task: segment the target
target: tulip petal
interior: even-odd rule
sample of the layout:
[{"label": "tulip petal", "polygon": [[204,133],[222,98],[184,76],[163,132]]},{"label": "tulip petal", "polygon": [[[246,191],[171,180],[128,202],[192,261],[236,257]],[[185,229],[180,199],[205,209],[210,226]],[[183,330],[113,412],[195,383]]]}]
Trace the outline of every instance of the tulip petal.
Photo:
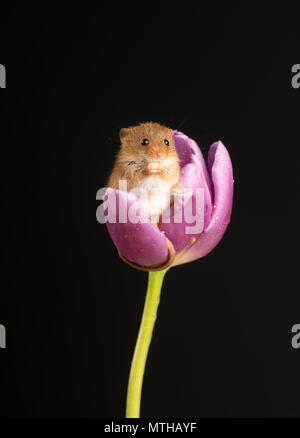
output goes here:
[{"label": "tulip petal", "polygon": [[[162,216],[170,217],[170,222],[164,223],[163,217],[158,225],[160,229],[173,244],[176,252],[180,252],[190,244],[190,242],[195,240],[210,223],[212,211],[211,192],[211,182],[207,170],[205,162],[200,149],[194,140],[191,139],[181,132],[173,131],[173,137],[176,149],[180,159],[181,167],[181,175],[180,184],[185,190],[185,194],[176,196],[177,199],[179,212],[177,214],[175,206],[171,206],[169,210]],[[187,224],[186,213],[191,202],[191,210],[194,216],[196,213],[196,206],[198,206],[197,218],[198,230],[191,234],[191,227],[195,228],[196,221]],[[198,189],[202,189],[204,200],[201,211],[199,211],[199,207],[196,201],[197,195],[199,200],[200,193]],[[200,226],[203,221],[202,228]],[[182,216],[182,220],[179,220]]]},{"label": "tulip petal", "polygon": [[[203,179],[199,165],[188,163],[181,172],[181,176],[180,183],[184,190],[183,194],[176,195],[176,201],[167,212],[164,213],[158,225],[160,230],[165,233],[165,236],[173,243],[176,252],[180,252],[193,240],[202,233],[209,223],[211,219],[212,207],[210,193]],[[164,217],[169,218],[168,222],[164,223]]]},{"label": "tulip petal", "polygon": [[209,253],[218,243],[221,239],[229,223],[232,208],[233,192],[233,174],[231,161],[228,152],[222,142],[219,141],[211,145],[208,158],[208,169],[213,185],[213,212],[211,220],[208,226],[190,247],[185,248],[182,252],[177,254],[173,265],[186,263],[202,257]]},{"label": "tulip petal", "polygon": [[106,224],[110,235],[122,258],[130,262],[138,267],[154,268],[164,266],[170,258],[170,248],[169,243],[165,237],[150,221],[141,207],[135,194],[128,192],[108,188],[105,194],[103,207],[106,218]]},{"label": "tulip petal", "polygon": [[180,165],[183,170],[186,164],[195,163],[199,165],[201,173],[211,194],[213,193],[211,181],[207,170],[205,161],[203,156],[201,150],[195,141],[183,133],[175,130],[173,133],[173,139],[175,144],[176,150],[179,156],[180,161]]}]

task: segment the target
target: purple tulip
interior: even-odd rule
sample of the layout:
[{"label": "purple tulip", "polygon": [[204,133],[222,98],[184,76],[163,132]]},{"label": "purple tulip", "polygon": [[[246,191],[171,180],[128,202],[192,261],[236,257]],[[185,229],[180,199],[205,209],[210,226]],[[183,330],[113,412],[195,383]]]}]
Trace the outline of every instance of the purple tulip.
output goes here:
[{"label": "purple tulip", "polygon": [[[104,200],[116,200],[120,207],[125,209],[125,218],[120,218],[116,212],[116,221],[107,220],[106,224],[111,237],[123,260],[138,269],[149,271],[160,270],[173,266],[193,261],[206,255],[216,246],[221,239],[229,223],[232,206],[233,192],[233,175],[230,157],[225,147],[221,141],[216,142],[211,145],[208,156],[207,167],[197,143],[179,131],[173,131],[173,139],[180,159],[181,173],[180,185],[190,193],[190,200],[194,214],[201,214],[203,219],[203,228],[194,234],[187,233],[187,227],[194,225],[183,220],[180,224],[175,220],[176,210],[172,204],[169,211],[170,217],[169,223],[165,223],[161,220],[157,228],[150,221],[140,207],[137,197],[132,193],[108,188]],[[132,223],[128,217],[128,213],[131,208],[140,210],[140,216],[137,223]],[[203,197],[202,210],[196,210],[196,195],[197,189],[202,189]],[[179,204],[184,200],[184,194],[177,195]]]}]

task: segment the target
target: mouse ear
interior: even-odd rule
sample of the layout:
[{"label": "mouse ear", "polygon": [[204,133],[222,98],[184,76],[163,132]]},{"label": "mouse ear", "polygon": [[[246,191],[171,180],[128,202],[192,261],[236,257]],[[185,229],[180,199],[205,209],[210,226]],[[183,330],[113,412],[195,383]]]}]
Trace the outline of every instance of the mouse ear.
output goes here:
[{"label": "mouse ear", "polygon": [[119,133],[119,136],[121,141],[129,134],[130,130],[130,128],[122,128]]}]

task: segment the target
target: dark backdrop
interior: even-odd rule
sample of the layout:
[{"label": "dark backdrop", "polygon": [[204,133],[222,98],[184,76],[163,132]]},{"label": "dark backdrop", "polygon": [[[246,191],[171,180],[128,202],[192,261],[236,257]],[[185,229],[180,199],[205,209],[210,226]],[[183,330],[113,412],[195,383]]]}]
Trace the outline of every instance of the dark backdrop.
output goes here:
[{"label": "dark backdrop", "polygon": [[172,269],[166,277],[143,387],[142,415],[146,417],[283,417],[300,416],[300,351],[291,347],[291,327],[300,321],[298,233],[299,135],[300,90],[291,87],[291,66],[300,62],[296,11],[273,6],[268,8],[204,6],[163,8],[152,3],[121,7],[117,3],[109,9],[98,6],[11,6],[1,12],[0,62],[7,68],[7,90],[0,90],[1,118],[1,267],[0,322],[7,328],[7,349],[0,349],[0,416],[45,417],[124,417],[127,380],[145,295],[147,275],[131,268],[120,260],[105,227],[96,222],[96,191],[105,185],[118,147],[118,132],[121,127],[148,120],[161,122],[184,132],[197,141],[205,156],[212,142],[220,138],[229,150],[234,167],[235,193],[232,220],[222,242],[204,259]]}]

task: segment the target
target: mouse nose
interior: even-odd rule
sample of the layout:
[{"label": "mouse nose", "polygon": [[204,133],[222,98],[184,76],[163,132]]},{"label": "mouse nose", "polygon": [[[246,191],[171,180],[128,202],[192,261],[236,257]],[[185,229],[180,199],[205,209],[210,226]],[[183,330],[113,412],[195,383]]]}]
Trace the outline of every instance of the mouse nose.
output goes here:
[{"label": "mouse nose", "polygon": [[157,159],[157,160],[161,159],[165,157],[165,154],[162,152],[158,150],[154,150],[152,151],[151,152],[151,156],[153,159]]}]

